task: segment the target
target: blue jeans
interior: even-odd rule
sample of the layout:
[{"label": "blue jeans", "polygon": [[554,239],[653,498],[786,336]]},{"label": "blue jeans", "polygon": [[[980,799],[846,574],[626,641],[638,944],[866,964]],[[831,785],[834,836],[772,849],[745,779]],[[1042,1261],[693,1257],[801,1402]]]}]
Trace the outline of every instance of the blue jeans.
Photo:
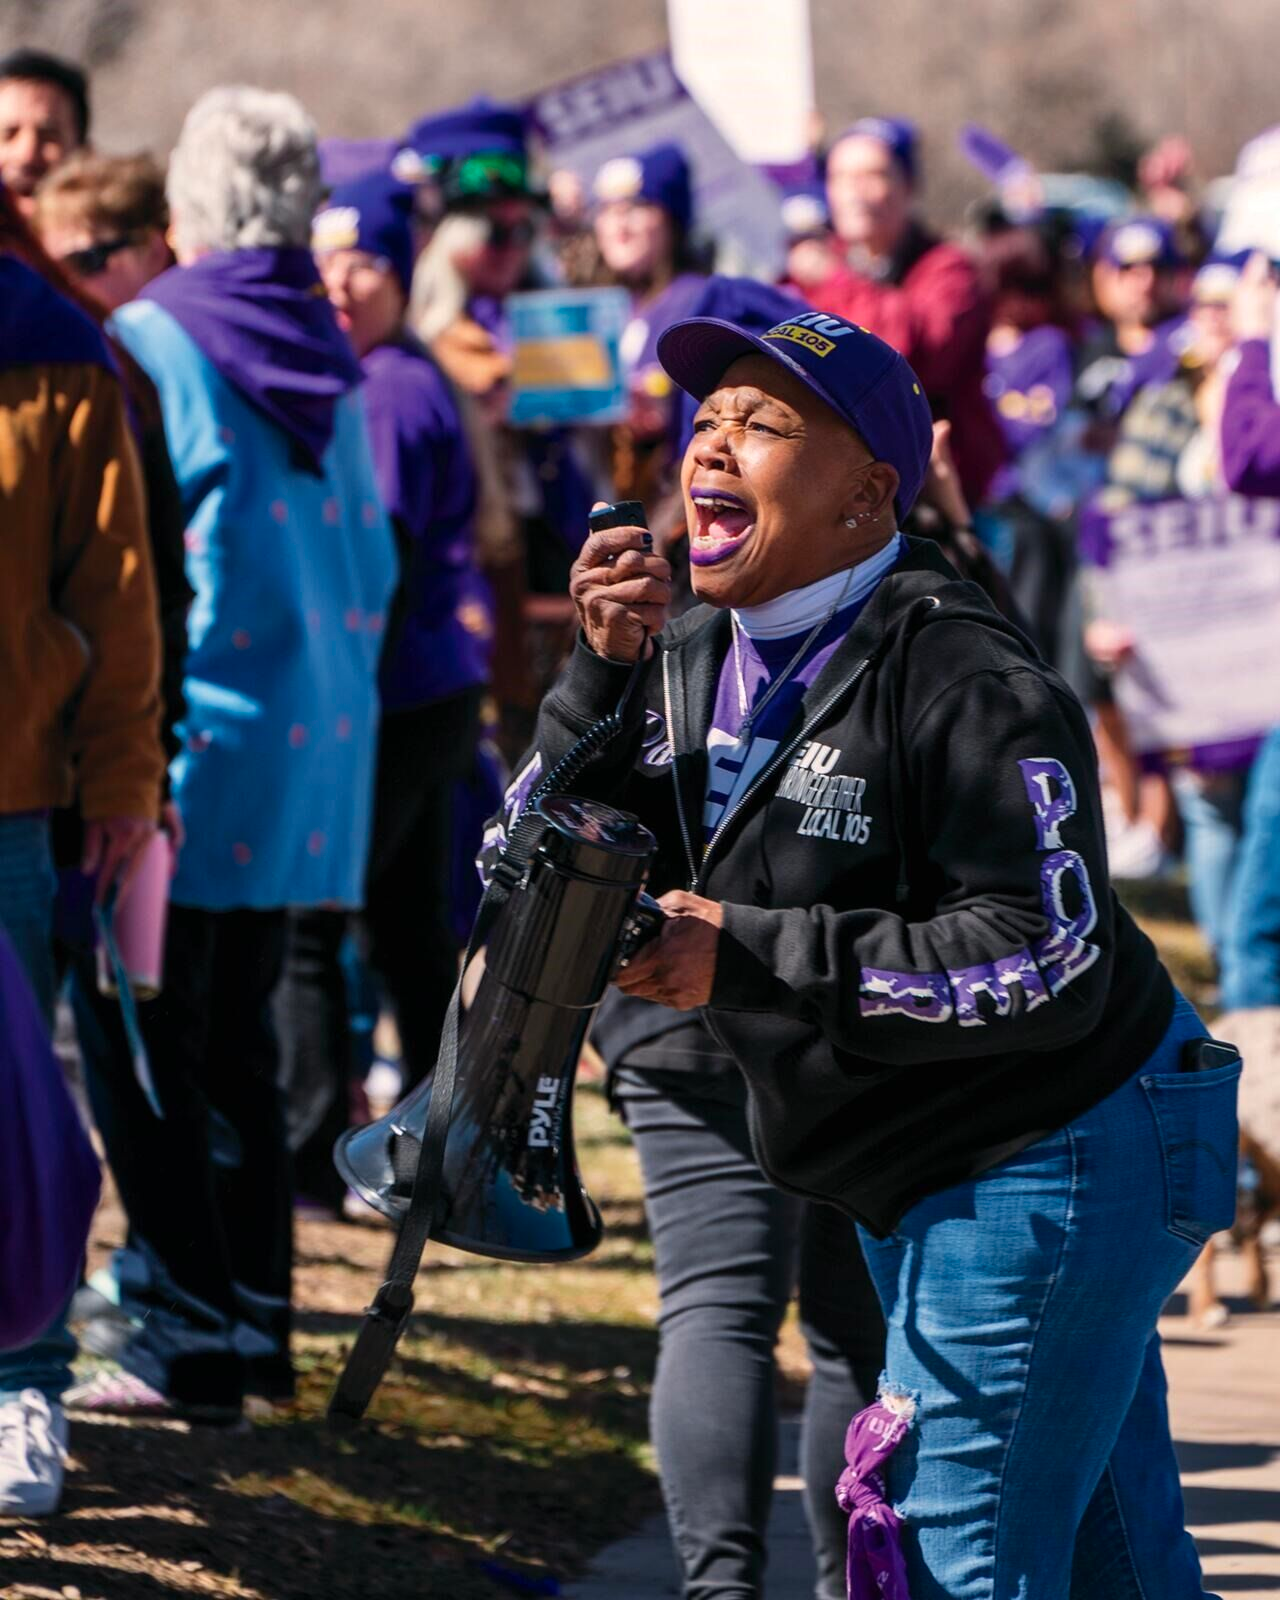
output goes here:
[{"label": "blue jeans", "polygon": [[1223,1009],[1230,1010],[1280,1005],[1280,727],[1272,730],[1259,750],[1250,774],[1244,808],[1244,837],[1240,848],[1223,955],[1221,984]]},{"label": "blue jeans", "polygon": [[765,1593],[766,1531],[772,1497],[777,1439],[774,1348],[792,1293],[814,1369],[805,1398],[800,1455],[820,1598],[844,1597],[847,1520],[836,1505],[832,1487],[844,1464],[843,1441],[849,1417],[871,1402],[883,1358],[885,1329],[874,1291],[859,1258],[856,1226],[836,1209],[790,1198],[767,1183],[751,1151],[745,1082],[735,1065],[724,1071],[643,1069],[641,1060],[667,1062],[700,1026],[693,1022],[624,1058],[614,1079],[615,1095],[640,1157],[658,1283],[660,1346],[651,1407],[651,1433],[686,1596],[704,1600],[740,1600]]},{"label": "blue jeans", "polygon": [[52,934],[53,905],[57,882],[52,860],[48,818],[42,814],[0,815],[0,920],[24,968],[43,1016],[52,1027],[55,982]]},{"label": "blue jeans", "polygon": [[1243,833],[1243,806],[1247,773],[1243,771],[1202,774],[1183,769],[1173,772],[1171,785],[1184,830],[1189,893],[1193,916],[1220,966],[1230,924],[1233,888]]},{"label": "blue jeans", "polygon": [[[42,815],[0,816],[0,920],[24,967],[44,1017],[52,1024],[55,983],[52,944],[52,917],[56,880],[50,848],[48,819]],[[65,1315],[60,1315],[43,1336],[19,1350],[0,1353],[0,1403],[27,1388],[36,1388],[52,1401],[58,1400],[70,1381],[70,1363],[76,1352],[76,1343],[66,1328]]]},{"label": "blue jeans", "polygon": [[1180,999],[1162,1044],[1126,1084],[1074,1122],[977,1178],[929,1197],[911,1209],[889,1239],[864,1238],[867,1261],[888,1317],[885,1390],[915,1399],[915,1424],[888,1464],[889,1492],[906,1519],[905,1546],[912,1600],[1196,1600],[1202,1595],[1198,1557],[1184,1526],[1179,1478],[1170,1437],[1156,1316],[1210,1234],[1230,1224],[1235,1206],[1236,1097],[1239,1063],[1200,1073],[1179,1072],[1180,1046],[1205,1032],[1189,1003]]}]

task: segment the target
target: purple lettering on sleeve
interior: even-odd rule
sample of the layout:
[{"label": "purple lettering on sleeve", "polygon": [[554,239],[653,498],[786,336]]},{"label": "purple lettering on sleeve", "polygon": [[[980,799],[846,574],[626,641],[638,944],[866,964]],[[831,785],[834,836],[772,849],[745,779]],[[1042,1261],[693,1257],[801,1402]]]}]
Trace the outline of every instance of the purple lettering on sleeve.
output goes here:
[{"label": "purple lettering on sleeve", "polygon": [[1033,807],[1037,834],[1037,850],[1058,850],[1062,847],[1061,825],[1077,811],[1077,801],[1074,783],[1064,765],[1056,758],[1027,758],[1018,761],[1027,795]]},{"label": "purple lettering on sleeve", "polygon": [[542,754],[536,754],[516,776],[504,794],[503,811],[508,831],[517,822],[542,774]]},{"label": "purple lettering on sleeve", "polygon": [[864,967],[861,972],[860,1013],[863,1017],[886,1016],[902,1016],[926,1023],[946,1023],[953,1015],[951,988],[946,973],[905,973]]},{"label": "purple lettering on sleeve", "polygon": [[487,886],[499,856],[505,850],[509,835],[518,820],[542,774],[542,757],[536,753],[515,778],[505,792],[500,816],[491,820],[484,832],[480,850],[476,858],[476,866],[482,882]]},{"label": "purple lettering on sleeve", "polygon": [[649,709],[646,714],[641,747],[641,761],[644,766],[657,767],[670,765],[673,759],[673,750],[665,720],[659,713]]},{"label": "purple lettering on sleeve", "polygon": [[947,975],[955,996],[955,1011],[960,1026],[984,1026],[986,1021],[980,1012],[979,996],[985,994],[994,1004],[995,1017],[1005,1019],[1017,1013],[1029,1012],[1050,999],[1039,969],[1029,952],[1025,949],[991,962],[956,970],[949,970]]},{"label": "purple lettering on sleeve", "polygon": [[[1051,932],[1034,947],[1034,954],[1051,993],[1055,994],[1094,964],[1101,954],[1100,948],[1086,941],[1097,922],[1097,908],[1087,868],[1081,856],[1074,851],[1062,850],[1047,857],[1041,864],[1041,885],[1043,909],[1051,925]],[[1073,917],[1067,910],[1064,891],[1068,880],[1075,880],[1081,905]]]}]

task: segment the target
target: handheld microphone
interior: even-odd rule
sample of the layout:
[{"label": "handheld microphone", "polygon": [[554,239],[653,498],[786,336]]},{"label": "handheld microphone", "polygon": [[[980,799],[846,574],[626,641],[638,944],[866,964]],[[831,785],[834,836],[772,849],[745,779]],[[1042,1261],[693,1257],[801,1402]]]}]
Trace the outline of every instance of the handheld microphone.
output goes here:
[{"label": "handheld microphone", "polygon": [[652,549],[652,536],[649,532],[645,508],[641,502],[630,500],[610,504],[591,512],[588,518],[588,528],[593,533],[617,527],[639,527],[645,531],[645,549]]}]

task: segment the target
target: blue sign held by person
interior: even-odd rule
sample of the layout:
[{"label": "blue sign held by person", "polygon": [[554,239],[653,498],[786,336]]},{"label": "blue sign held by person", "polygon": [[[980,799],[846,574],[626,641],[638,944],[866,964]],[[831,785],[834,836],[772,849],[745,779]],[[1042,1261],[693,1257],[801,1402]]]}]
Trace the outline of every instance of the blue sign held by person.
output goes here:
[{"label": "blue sign held by person", "polygon": [[627,414],[627,393],[620,352],[621,336],[631,317],[630,296],[621,288],[534,291],[510,296],[506,303],[515,344],[510,421],[517,426],[559,425],[581,423],[608,424],[622,420]]}]

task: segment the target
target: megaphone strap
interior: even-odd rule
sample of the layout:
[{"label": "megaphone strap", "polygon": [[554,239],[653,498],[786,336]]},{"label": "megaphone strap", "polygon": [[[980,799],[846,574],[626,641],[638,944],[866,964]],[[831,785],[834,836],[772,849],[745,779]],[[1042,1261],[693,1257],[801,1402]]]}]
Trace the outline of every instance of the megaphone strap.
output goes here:
[{"label": "megaphone strap", "polygon": [[533,801],[562,790],[626,730],[636,689],[649,667],[643,656],[635,664],[617,709],[581,736],[542,781],[514,829],[483,896],[445,1018],[428,1111],[407,1210],[393,1246],[383,1282],[373,1298],[328,1405],[328,1424],[336,1429],[354,1426],[363,1416],[387,1368],[413,1306],[413,1283],[434,1225],[441,1190],[459,1056],[462,984],[475,954],[485,945],[497,917],[521,879],[544,828]]},{"label": "megaphone strap", "polygon": [[358,1424],[382,1379],[413,1306],[413,1284],[436,1218],[457,1074],[463,980],[475,953],[484,945],[496,917],[512,891],[506,881],[494,877],[484,894],[444,1021],[431,1098],[409,1204],[390,1256],[385,1277],[369,1307],[327,1409],[329,1426],[340,1429]]},{"label": "megaphone strap", "polygon": [[335,1429],[358,1424],[382,1379],[413,1306],[413,1284],[435,1220],[456,1081],[460,1016],[461,977],[453,992],[442,1032],[441,1047],[433,1079],[434,1087],[407,1212],[397,1234],[384,1279],[369,1307],[328,1406],[328,1421]]}]

